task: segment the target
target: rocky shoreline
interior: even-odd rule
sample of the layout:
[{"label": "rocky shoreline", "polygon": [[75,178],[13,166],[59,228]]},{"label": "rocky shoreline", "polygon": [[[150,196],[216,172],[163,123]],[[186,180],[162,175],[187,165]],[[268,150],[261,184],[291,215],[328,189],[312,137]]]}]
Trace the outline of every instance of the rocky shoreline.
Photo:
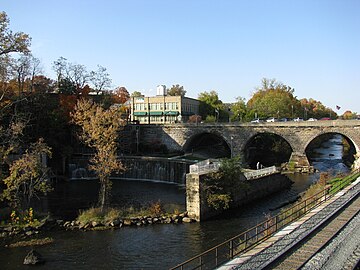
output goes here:
[{"label": "rocky shoreline", "polygon": [[63,230],[80,230],[82,231],[108,229],[119,229],[123,227],[134,226],[144,226],[156,224],[172,224],[191,223],[196,221],[188,216],[187,212],[178,214],[170,215],[153,216],[155,217],[149,216],[134,217],[119,219],[115,219],[111,221],[105,223],[94,221],[86,223],[82,223],[76,220],[70,221],[66,221],[59,219],[45,218],[41,223],[41,224],[35,227],[30,226],[26,226],[21,228],[19,226],[13,225],[0,226],[0,238],[4,238],[16,236],[22,236],[29,237],[34,236],[38,234],[42,231],[46,231],[58,229]]}]

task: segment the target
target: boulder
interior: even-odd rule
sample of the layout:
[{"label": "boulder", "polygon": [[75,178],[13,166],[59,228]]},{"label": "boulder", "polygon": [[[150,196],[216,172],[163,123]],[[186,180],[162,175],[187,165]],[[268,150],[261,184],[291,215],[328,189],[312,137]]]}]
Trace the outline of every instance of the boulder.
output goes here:
[{"label": "boulder", "polygon": [[119,226],[120,224],[120,220],[118,219],[114,219],[116,220],[111,221],[109,225],[113,227]]},{"label": "boulder", "polygon": [[126,226],[131,226],[132,225],[132,221],[129,219],[125,219],[123,223],[125,227]]},{"label": "boulder", "polygon": [[41,255],[37,252],[35,250],[31,250],[26,256],[24,259],[24,260],[23,264],[28,265],[33,265],[40,264],[45,262]]},{"label": "boulder", "polygon": [[167,217],[164,222],[168,224],[172,223],[172,218],[171,217]]},{"label": "boulder", "polygon": [[188,217],[184,217],[182,220],[182,222],[187,223],[191,223],[192,221],[192,219]]}]

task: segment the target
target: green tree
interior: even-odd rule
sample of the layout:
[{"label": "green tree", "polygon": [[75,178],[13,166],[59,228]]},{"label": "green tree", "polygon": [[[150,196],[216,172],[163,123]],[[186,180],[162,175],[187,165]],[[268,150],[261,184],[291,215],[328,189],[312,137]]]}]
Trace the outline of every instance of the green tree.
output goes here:
[{"label": "green tree", "polygon": [[236,100],[236,102],[232,104],[230,109],[232,114],[231,115],[231,121],[244,121],[246,118],[247,111],[247,107],[245,101],[245,99],[241,97],[237,97]]},{"label": "green tree", "polygon": [[285,117],[289,118],[293,117],[294,112],[299,111],[301,106],[299,102],[294,95],[294,89],[279,82],[274,79],[268,80],[270,79],[263,78],[261,87],[256,88],[256,91],[247,103],[248,110],[257,115],[257,117],[265,118],[268,117]]},{"label": "green tree", "polygon": [[77,102],[74,113],[72,113],[73,122],[81,127],[80,138],[86,145],[95,149],[95,153],[91,159],[89,168],[96,173],[99,178],[100,183],[99,202],[99,206],[103,212],[104,207],[108,205],[111,186],[110,177],[112,173],[117,173],[124,170],[124,166],[122,164],[117,158],[117,141],[119,130],[125,125],[125,121],[122,118],[120,109],[116,107],[110,107],[109,109],[105,110],[99,105],[89,100],[82,99]]},{"label": "green tree", "polygon": [[40,139],[39,141],[31,145],[29,149],[17,160],[14,161],[10,166],[10,173],[8,177],[3,180],[6,187],[2,195],[2,198],[7,200],[15,208],[27,209],[30,205],[31,199],[41,193],[47,194],[46,193],[51,190],[48,177],[48,169],[42,161],[42,157],[45,155],[51,157],[51,149]]},{"label": "green tree", "polygon": [[142,93],[138,91],[134,91],[131,95],[131,97],[141,97],[144,95]]},{"label": "green tree", "polygon": [[186,90],[184,90],[184,87],[179,85],[180,84],[175,84],[177,85],[172,85],[172,87],[171,88],[167,90],[167,94],[170,96],[185,96],[186,92]]},{"label": "green tree", "polygon": [[240,157],[236,157],[229,159],[222,159],[218,171],[207,175],[204,180],[204,188],[206,195],[208,205],[215,209],[227,209],[230,207],[230,203],[234,200],[234,197],[237,192],[242,189],[247,189],[248,185],[244,182],[245,178],[241,178],[242,172],[242,165]]},{"label": "green tree", "polygon": [[213,116],[217,119],[222,118],[226,113],[224,110],[224,105],[220,99],[219,100],[218,94],[216,91],[212,91],[208,92],[204,91],[206,92],[203,92],[198,95],[198,99],[200,102],[199,110],[201,115],[203,119],[205,119],[209,116]]}]

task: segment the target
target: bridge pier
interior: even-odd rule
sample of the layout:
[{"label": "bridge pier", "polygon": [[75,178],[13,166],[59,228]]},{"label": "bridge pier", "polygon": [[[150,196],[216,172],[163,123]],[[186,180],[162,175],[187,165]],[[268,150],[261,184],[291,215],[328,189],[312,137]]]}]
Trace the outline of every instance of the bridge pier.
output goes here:
[{"label": "bridge pier", "polygon": [[292,153],[286,167],[287,167],[288,170],[298,172],[313,172],[314,170],[315,169],[311,166],[309,161],[305,153],[297,152],[292,152]]},{"label": "bridge pier", "polygon": [[360,154],[358,151],[356,155],[355,154],[355,159],[353,164],[352,167],[353,170],[360,169]]}]

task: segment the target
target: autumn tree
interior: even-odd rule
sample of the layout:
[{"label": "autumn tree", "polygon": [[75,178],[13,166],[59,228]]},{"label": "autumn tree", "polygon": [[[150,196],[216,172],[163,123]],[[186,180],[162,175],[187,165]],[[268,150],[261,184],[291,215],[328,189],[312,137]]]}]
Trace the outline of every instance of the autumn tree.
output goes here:
[{"label": "autumn tree", "polygon": [[129,93],[125,87],[117,87],[114,92],[114,93],[113,97],[114,103],[123,104],[130,98],[130,94]]},{"label": "autumn tree", "polygon": [[18,159],[13,162],[10,166],[10,175],[4,179],[5,189],[1,197],[9,202],[12,207],[16,208],[27,209],[30,205],[31,199],[34,197],[38,197],[38,194],[45,194],[52,189],[51,188],[48,177],[49,170],[41,159],[45,156],[51,157],[51,149],[46,145],[41,138],[39,141],[31,145],[29,149]]},{"label": "autumn tree", "polygon": [[347,120],[356,119],[357,117],[357,113],[353,112],[349,110],[345,111],[341,117],[342,119]]},{"label": "autumn tree", "polygon": [[301,106],[300,111],[299,109],[298,114],[300,117],[309,118],[315,118],[319,119],[325,117],[329,117],[334,119],[337,118],[337,114],[332,109],[327,107],[319,101],[316,100],[311,98],[309,99],[304,98],[300,100]]},{"label": "autumn tree", "polygon": [[194,123],[198,124],[196,123],[201,123],[202,119],[200,115],[193,115],[189,116],[188,124],[189,123]]},{"label": "autumn tree", "polygon": [[111,188],[111,184],[110,177],[112,173],[117,173],[123,171],[124,167],[121,162],[117,158],[117,140],[119,130],[125,125],[125,121],[121,118],[121,111],[116,107],[111,107],[106,110],[99,105],[89,100],[82,99],[77,102],[74,113],[72,115],[73,122],[78,125],[81,129],[79,137],[86,145],[95,149],[95,153],[91,159],[89,169],[95,172],[99,179],[100,184],[99,201],[99,205],[103,211],[109,200],[109,196]]},{"label": "autumn tree", "polygon": [[177,85],[172,85],[172,87],[171,88],[167,90],[167,95],[172,96],[185,96],[186,92],[186,90],[184,90],[184,87],[179,85],[180,84],[175,84]]}]

